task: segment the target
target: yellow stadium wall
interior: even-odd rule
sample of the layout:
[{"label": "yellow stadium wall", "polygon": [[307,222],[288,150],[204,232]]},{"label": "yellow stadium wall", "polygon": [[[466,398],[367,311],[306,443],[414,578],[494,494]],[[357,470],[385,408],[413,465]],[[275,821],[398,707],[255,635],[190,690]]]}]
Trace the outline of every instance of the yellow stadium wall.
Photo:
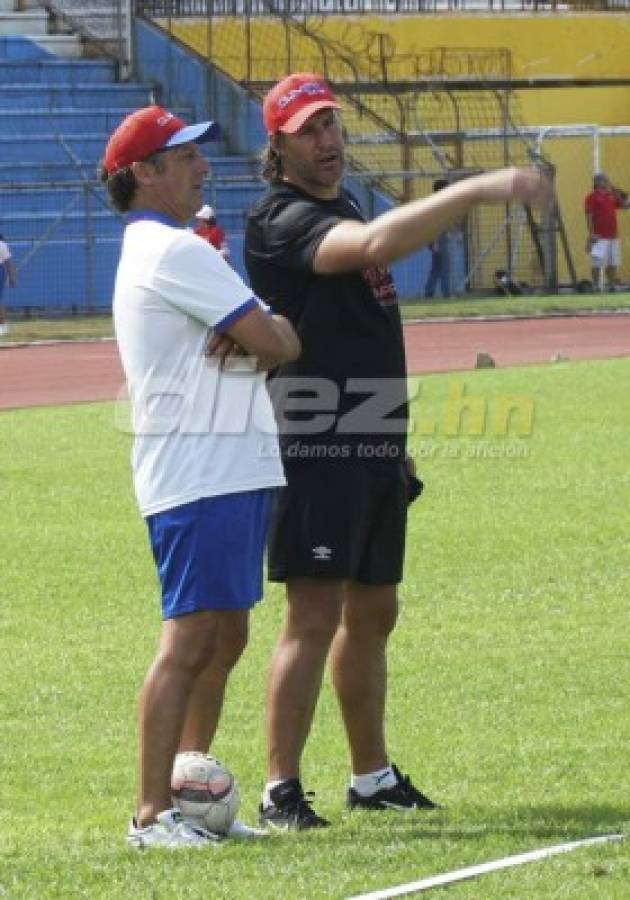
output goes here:
[{"label": "yellow stadium wall", "polygon": [[[630,77],[630,15],[605,15],[505,16],[494,14],[490,16],[448,16],[342,19],[331,17],[318,22],[318,33],[341,42],[352,43],[352,25],[366,33],[386,32],[394,39],[396,55],[419,53],[433,47],[507,49],[512,54],[512,77],[570,76],[584,78],[611,77]],[[630,87],[614,89],[554,89],[521,91],[518,97],[526,124],[596,122],[601,125],[630,124]]]},{"label": "yellow stadium wall", "polygon": [[[543,75],[579,75],[583,77],[630,75],[630,58],[628,52],[630,40],[630,16],[611,14],[569,15],[565,14],[522,16],[494,14],[487,15],[459,15],[416,17],[369,18],[353,19],[367,31],[387,31],[395,40],[397,53],[413,53],[429,47],[469,47],[507,48],[512,51],[514,77]],[[341,20],[328,17],[323,27],[326,33],[340,37],[347,28],[348,19]]]},{"label": "yellow stadium wall", "polygon": [[[385,33],[393,37],[396,55],[419,54],[434,47],[506,49],[511,53],[513,77],[572,76],[583,78],[612,77],[630,77],[630,16],[604,15],[506,16],[495,14],[491,16],[363,17],[328,17],[306,22],[307,27],[323,37],[357,50],[352,60],[359,71],[369,65],[366,54],[359,49],[368,34]],[[519,93],[520,108],[527,124],[598,122],[601,126],[630,123],[630,88],[611,88],[527,90]],[[245,25],[244,19],[212,19],[211,48],[206,20],[172,20],[169,25],[176,36],[203,55],[209,52],[213,62],[238,80],[245,79]],[[278,70],[285,58],[287,35],[278,19],[250,19],[250,34],[253,62],[252,80],[272,80],[284,73]],[[290,38],[291,54],[296,64],[317,67],[319,56],[315,41],[292,32]],[[330,72],[332,79],[349,75],[347,67]]]}]

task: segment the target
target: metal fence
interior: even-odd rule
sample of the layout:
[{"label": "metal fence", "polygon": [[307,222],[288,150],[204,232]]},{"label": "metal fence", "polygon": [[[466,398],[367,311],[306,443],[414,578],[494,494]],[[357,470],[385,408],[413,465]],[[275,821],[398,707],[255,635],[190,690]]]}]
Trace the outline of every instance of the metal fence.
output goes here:
[{"label": "metal fence", "polygon": [[[515,204],[477,207],[465,220],[445,235],[448,270],[436,292],[462,296],[484,295],[496,290],[496,273],[502,271],[525,292],[571,288],[590,278],[590,262],[585,247],[584,197],[591,189],[594,172],[604,169],[615,184],[630,189],[630,128],[604,128],[591,125],[527,130],[510,138],[512,157],[536,152],[555,170],[559,218],[541,220],[536,213]],[[11,227],[5,231],[19,271],[19,286],[5,295],[15,313],[36,313],[55,310],[87,312],[109,309],[124,220],[110,208],[101,185],[92,179],[78,181],[38,183],[14,182],[2,186],[3,218]],[[264,189],[252,159],[250,173],[216,177],[206,183],[203,198],[217,208],[218,221],[227,231],[234,265],[242,272],[242,245],[247,206]],[[373,203],[383,181],[407,184],[414,197],[428,196],[444,170],[429,161],[426,167],[406,170],[374,167],[349,171],[348,186],[360,196],[368,216],[378,214],[385,206]],[[401,295],[420,298],[425,290],[431,259],[426,248],[398,268]],[[497,162],[504,151],[505,135],[462,136],[464,152],[495,153]],[[630,213],[619,213],[623,263],[619,271],[622,282],[630,283]],[[475,167],[447,172],[450,181],[470,176]],[[230,207],[225,198],[238,195],[239,202]]]},{"label": "metal fence", "polygon": [[[110,310],[116,270],[126,218],[111,207],[103,185],[92,177],[80,180],[78,171],[76,180],[0,182],[0,207],[2,211],[2,233],[10,248],[18,273],[18,287],[6,291],[4,297],[14,315],[38,315],[44,313],[89,313]],[[243,198],[261,193],[265,185],[252,174],[209,179],[204,187],[204,201],[216,207],[221,203],[220,193],[238,192]],[[227,229],[234,263],[243,273],[241,246],[248,205],[241,201],[232,208],[221,206],[221,225]]]},{"label": "metal fence", "polygon": [[3,231],[12,253],[18,272],[18,286],[4,294],[14,313],[30,315],[56,311],[87,313],[111,309],[114,276],[124,222],[107,206],[101,186],[96,182],[86,180],[71,182],[16,182],[2,185]]},{"label": "metal fence", "polygon": [[[466,167],[443,167],[431,147],[419,145],[414,149],[415,168],[404,170],[378,165],[379,156],[387,146],[370,141],[366,134],[359,138],[365,161],[365,180],[373,185],[390,184],[394,190],[415,197],[424,197],[431,193],[433,181],[446,176],[450,182],[468,177],[475,172],[499,167],[507,162],[524,164],[537,162],[553,173],[558,203],[554,214],[544,220],[534,211],[515,204],[476,207],[461,226],[450,233],[451,265],[448,281],[451,294],[486,293],[494,289],[496,271],[506,271],[514,283],[522,283],[528,289],[552,292],[559,288],[583,289],[591,275],[590,259],[585,246],[587,234],[584,207],[585,196],[591,191],[595,173],[604,170],[613,183],[630,194],[630,126],[560,125],[543,127],[522,127],[507,133],[498,130],[461,132],[450,136],[449,143],[442,142],[438,150],[451,156],[453,146],[457,144]],[[619,274],[622,282],[630,284],[630,211],[619,213],[619,234],[622,258]]]},{"label": "metal fence", "polygon": [[508,12],[547,13],[555,11],[572,11],[627,12],[630,8],[630,0],[536,0],[136,0],[136,8],[138,12],[149,17],[198,17],[240,15],[257,16],[272,15],[285,16],[356,15],[429,14],[447,11],[468,12]]}]

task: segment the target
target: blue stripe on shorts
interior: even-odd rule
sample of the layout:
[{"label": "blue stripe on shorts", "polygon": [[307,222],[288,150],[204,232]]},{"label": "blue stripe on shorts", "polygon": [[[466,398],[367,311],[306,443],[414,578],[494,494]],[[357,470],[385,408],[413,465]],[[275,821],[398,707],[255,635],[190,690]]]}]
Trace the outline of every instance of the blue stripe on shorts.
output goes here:
[{"label": "blue stripe on shorts", "polygon": [[263,489],[200,499],[147,517],[150,542],[162,589],[162,618],[169,619],[202,610],[249,609],[261,598],[264,548],[266,544],[272,489]]}]

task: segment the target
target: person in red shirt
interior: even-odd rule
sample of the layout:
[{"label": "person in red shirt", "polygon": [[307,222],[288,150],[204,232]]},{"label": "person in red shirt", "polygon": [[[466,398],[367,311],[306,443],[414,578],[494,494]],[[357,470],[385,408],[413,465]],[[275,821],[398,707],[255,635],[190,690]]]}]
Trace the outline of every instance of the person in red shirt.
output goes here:
[{"label": "person in red shirt", "polygon": [[588,234],[586,249],[591,258],[593,287],[603,291],[603,277],[605,269],[606,280],[610,290],[615,290],[617,278],[617,269],[621,262],[621,253],[618,235],[617,210],[630,208],[630,200],[625,192],[612,186],[607,176],[602,173],[594,175],[593,190],[585,199],[585,210]]},{"label": "person in red shirt", "polygon": [[196,214],[197,223],[194,229],[194,233],[201,237],[217,249],[221,256],[226,260],[229,258],[230,253],[224,230],[217,225],[214,209],[208,205],[204,205]]}]

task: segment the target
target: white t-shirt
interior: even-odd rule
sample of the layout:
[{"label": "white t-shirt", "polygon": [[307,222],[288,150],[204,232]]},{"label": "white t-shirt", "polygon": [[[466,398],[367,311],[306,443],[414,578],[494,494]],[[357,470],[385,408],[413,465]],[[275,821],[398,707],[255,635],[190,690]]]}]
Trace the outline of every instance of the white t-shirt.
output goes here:
[{"label": "white t-shirt", "polygon": [[0,264],[4,264],[7,260],[11,258],[11,254],[9,250],[8,245],[2,240],[0,240]]},{"label": "white t-shirt", "polygon": [[126,227],[116,279],[113,307],[116,334],[131,403],[134,438],[132,461],[135,490],[141,513],[146,516],[201,498],[285,484],[277,443],[277,428],[263,374],[243,366],[240,371],[225,372],[204,356],[204,348],[212,327],[234,320],[259,301],[211,245],[156,213],[142,213]]}]

